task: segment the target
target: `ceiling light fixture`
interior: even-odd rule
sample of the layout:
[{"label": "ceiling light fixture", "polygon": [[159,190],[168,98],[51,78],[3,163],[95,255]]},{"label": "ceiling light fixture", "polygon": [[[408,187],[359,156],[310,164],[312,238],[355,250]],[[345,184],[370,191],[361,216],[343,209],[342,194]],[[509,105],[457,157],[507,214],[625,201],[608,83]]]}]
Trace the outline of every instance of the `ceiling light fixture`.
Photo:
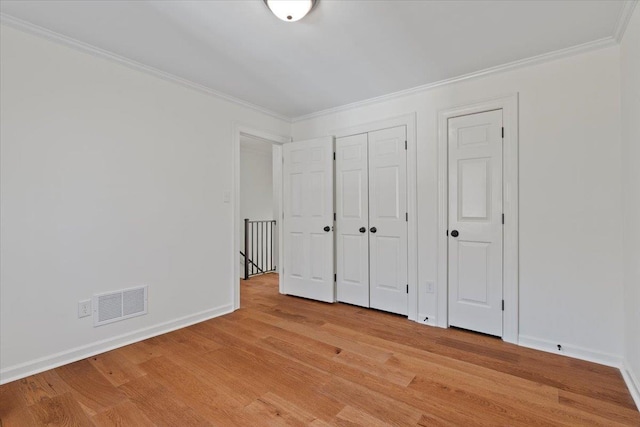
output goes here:
[{"label": "ceiling light fixture", "polygon": [[280,19],[287,22],[294,22],[300,20],[309,13],[316,4],[317,0],[264,0],[265,3],[274,15]]}]

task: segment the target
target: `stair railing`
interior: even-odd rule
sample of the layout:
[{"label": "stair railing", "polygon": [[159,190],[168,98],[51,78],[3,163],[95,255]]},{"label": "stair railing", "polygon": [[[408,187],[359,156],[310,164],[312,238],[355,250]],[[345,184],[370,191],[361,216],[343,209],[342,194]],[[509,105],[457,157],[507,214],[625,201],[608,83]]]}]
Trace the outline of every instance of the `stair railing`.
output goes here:
[{"label": "stair railing", "polygon": [[255,275],[276,271],[276,267],[274,264],[275,236],[276,220],[254,220],[244,219],[244,252],[239,252],[244,258],[244,279],[246,280]]}]

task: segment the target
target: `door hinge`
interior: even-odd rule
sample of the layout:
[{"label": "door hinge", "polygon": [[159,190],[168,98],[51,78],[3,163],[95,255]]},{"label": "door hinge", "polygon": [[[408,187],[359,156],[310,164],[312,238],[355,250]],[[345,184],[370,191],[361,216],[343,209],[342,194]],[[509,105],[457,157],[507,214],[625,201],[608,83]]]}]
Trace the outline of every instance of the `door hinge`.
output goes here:
[{"label": "door hinge", "polygon": [[408,222],[408,211],[406,214],[406,222]]},{"label": "door hinge", "polygon": [[334,274],[334,282],[337,282],[337,274]]},{"label": "door hinge", "polygon": [[505,216],[503,212],[502,217],[502,223],[504,226],[505,222]]},{"label": "door hinge", "polygon": [[334,213],[333,216],[333,220],[336,221],[336,213]]},{"label": "door hinge", "polygon": [[408,295],[409,291],[409,286],[407,283],[406,288],[406,292]]},{"label": "door hinge", "polygon": [[504,311],[504,300],[502,300],[502,311]]},{"label": "door hinge", "polygon": [[449,230],[447,228],[446,232],[446,236],[450,235],[449,234]]},{"label": "door hinge", "polygon": [[407,146],[408,146],[407,140],[405,140],[405,150],[407,150]]},{"label": "door hinge", "polygon": [[333,152],[333,160],[336,160],[336,154],[337,153]]},{"label": "door hinge", "polygon": [[502,127],[502,137],[504,140],[504,127]]}]

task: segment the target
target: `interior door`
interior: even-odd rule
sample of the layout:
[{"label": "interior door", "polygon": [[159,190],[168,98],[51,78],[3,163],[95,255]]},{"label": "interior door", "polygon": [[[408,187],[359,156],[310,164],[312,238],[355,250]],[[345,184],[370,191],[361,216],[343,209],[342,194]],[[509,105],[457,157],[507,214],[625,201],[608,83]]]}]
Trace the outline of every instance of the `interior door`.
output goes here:
[{"label": "interior door", "polygon": [[335,302],[334,287],[333,191],[333,137],[318,138],[284,145],[284,162],[283,166],[284,186],[283,196],[284,216],[283,228],[284,258],[283,289],[286,294],[329,302]]},{"label": "interior door", "polygon": [[502,194],[503,190],[502,165],[502,109],[448,119],[449,203],[449,325],[498,336],[502,336],[503,321],[502,316],[503,280]]},{"label": "interior door", "polygon": [[369,205],[370,307],[395,313],[406,315],[408,310],[408,244],[407,240],[408,226],[407,220],[406,137],[406,127],[402,126],[369,133]]},{"label": "interior door", "polygon": [[337,276],[336,280],[337,300],[343,302],[361,306],[369,307],[369,239],[368,160],[367,133],[336,139],[336,216]]}]

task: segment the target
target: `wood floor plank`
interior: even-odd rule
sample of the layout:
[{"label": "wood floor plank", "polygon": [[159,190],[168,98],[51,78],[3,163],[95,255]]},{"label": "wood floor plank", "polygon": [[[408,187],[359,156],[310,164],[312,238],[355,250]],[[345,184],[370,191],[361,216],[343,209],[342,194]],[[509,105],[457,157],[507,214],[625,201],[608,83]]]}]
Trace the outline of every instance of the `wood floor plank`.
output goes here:
[{"label": "wood floor plank", "polygon": [[334,378],[321,388],[321,392],[358,409],[370,415],[371,417],[392,425],[398,426],[407,425],[416,425],[418,421],[422,418],[422,412],[414,407],[401,402],[397,400],[354,383],[338,378]]},{"label": "wood floor plank", "polygon": [[240,423],[239,417],[233,415],[244,406],[242,400],[234,398],[227,388],[223,389],[216,388],[215,384],[207,383],[202,379],[197,377],[187,370],[163,356],[145,362],[142,366],[150,374],[165,388],[180,396],[183,401],[192,409],[204,418],[218,425],[228,425]]},{"label": "wood floor plank", "polygon": [[342,304],[328,304],[278,294],[278,275],[267,274],[242,282],[242,307],[239,311],[0,386],[0,426],[78,425],[117,426],[255,426],[266,425],[289,426],[494,426],[617,425],[640,426],[640,415],[617,369],[504,343],[498,339],[461,330],[424,327],[399,316]]},{"label": "wood floor plank", "polygon": [[355,427],[359,426],[378,427],[387,427],[391,425],[376,418],[361,410],[354,408],[348,405],[336,416],[336,424],[342,427]]},{"label": "wood floor plank", "polygon": [[127,396],[132,403],[149,419],[156,425],[169,427],[174,426],[196,427],[214,425],[198,414],[182,401],[183,400],[171,390],[164,387],[150,379],[147,375],[126,383],[119,387]]},{"label": "wood floor plank", "polygon": [[60,378],[66,382],[73,391],[72,392],[75,397],[85,410],[91,411],[90,415],[103,411],[125,400],[127,397],[114,386],[98,371],[86,359],[54,369]]},{"label": "wood floor plank", "polygon": [[640,412],[604,401],[598,400],[587,396],[581,395],[563,390],[559,390],[559,404],[567,406],[596,415],[603,417],[606,419],[618,422],[624,424],[635,425],[640,426]]},{"label": "wood floor plank", "polygon": [[138,409],[134,404],[127,400],[103,412],[97,414],[92,417],[92,421],[96,427],[125,427],[129,426],[144,427],[151,427],[155,425],[149,418],[145,416],[143,412]]},{"label": "wood floor plank", "polygon": [[46,398],[41,400],[37,403],[29,407],[30,411],[33,415],[36,421],[36,425],[59,426],[93,426],[93,424],[87,416],[71,393],[67,393],[51,398]]},{"label": "wood floor plank", "polygon": [[401,367],[395,367],[381,363],[372,361],[369,359],[348,351],[344,351],[334,356],[334,360],[351,366],[356,367],[360,370],[369,374],[377,376],[384,381],[388,381],[403,387],[408,386],[416,376],[416,373]]},{"label": "wood floor plank", "polygon": [[130,363],[129,359],[122,353],[118,351],[112,351],[89,358],[88,361],[98,371],[113,385],[117,387],[131,380],[146,374],[138,365]]}]

